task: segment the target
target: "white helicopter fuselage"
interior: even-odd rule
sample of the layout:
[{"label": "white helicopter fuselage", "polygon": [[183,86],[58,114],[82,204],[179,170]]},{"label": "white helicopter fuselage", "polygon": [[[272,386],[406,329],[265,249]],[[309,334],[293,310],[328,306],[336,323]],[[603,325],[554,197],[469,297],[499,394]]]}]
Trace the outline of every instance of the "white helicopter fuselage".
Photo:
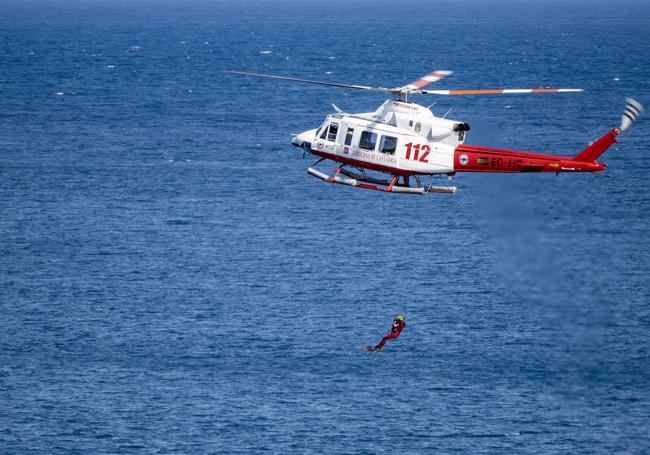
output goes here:
[{"label": "white helicopter fuselage", "polygon": [[338,113],[329,115],[321,127],[304,132],[293,138],[292,143],[317,156],[360,168],[401,175],[417,175],[450,174],[454,172],[454,152],[457,146],[463,143],[465,134],[470,128],[466,123],[435,117],[430,110],[417,104],[391,100],[387,100],[374,112],[355,114]]},{"label": "white helicopter fuselage", "polygon": [[[427,108],[408,102],[409,97],[417,95],[481,95],[582,92],[584,89],[568,88],[480,89],[434,90],[424,89],[429,85],[451,75],[451,70],[436,70],[406,85],[391,88],[324,81],[257,73],[234,71],[227,72],[248,76],[391,94],[397,97],[397,101],[388,100],[372,113],[346,114],[335,106],[336,113],[328,116],[320,128],[309,130],[293,137],[291,144],[321,158],[306,170],[311,175],[327,182],[392,193],[426,194],[430,192],[454,193],[457,187],[422,185],[420,176],[447,174],[450,178],[457,172],[519,173],[538,172],[598,172],[606,169],[607,165],[596,161],[639,116],[645,110],[637,100],[627,98],[620,127],[611,130],[574,156],[555,155],[464,144],[465,134],[470,129],[467,123],[437,117]],[[314,168],[323,160],[331,160],[340,164],[332,176]],[[391,175],[378,177],[365,174],[368,169]]]}]

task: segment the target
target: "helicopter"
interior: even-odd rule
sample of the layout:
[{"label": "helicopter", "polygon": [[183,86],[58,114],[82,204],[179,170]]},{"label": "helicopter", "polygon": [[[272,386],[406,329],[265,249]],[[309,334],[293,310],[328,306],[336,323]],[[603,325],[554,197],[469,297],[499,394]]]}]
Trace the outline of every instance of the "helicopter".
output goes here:
[{"label": "helicopter", "polygon": [[[393,95],[394,99],[385,100],[374,112],[348,114],[332,103],[335,113],[329,114],[319,127],[294,135],[291,143],[319,160],[307,169],[309,174],[326,182],[385,192],[423,195],[429,193],[456,193],[456,186],[438,186],[423,184],[422,176],[446,176],[450,179],[458,172],[516,173],[527,172],[596,172],[605,170],[608,165],[596,161],[611,145],[617,142],[616,137],[635,122],[644,109],[638,101],[628,97],[620,126],[611,130],[572,157],[470,145],[465,144],[465,137],[471,126],[465,122],[435,116],[430,109],[409,101],[412,95],[483,95],[537,93],[572,93],[585,91],[577,88],[562,88],[463,90],[430,90],[423,88],[451,75],[452,71],[436,70],[407,85],[391,88],[337,83],[242,71],[225,71],[233,74],[376,92]],[[339,164],[332,176],[318,170],[316,166],[327,159]],[[380,176],[369,175],[368,171],[376,171]]]}]

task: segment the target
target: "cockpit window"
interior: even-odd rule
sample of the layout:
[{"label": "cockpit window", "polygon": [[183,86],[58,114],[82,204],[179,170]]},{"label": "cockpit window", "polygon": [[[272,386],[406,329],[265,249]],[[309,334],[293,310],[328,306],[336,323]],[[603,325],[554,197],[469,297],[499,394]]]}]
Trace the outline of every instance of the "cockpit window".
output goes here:
[{"label": "cockpit window", "polygon": [[319,137],[321,138],[319,139],[326,139],[328,128],[326,127],[324,127]]},{"label": "cockpit window", "polygon": [[363,131],[361,134],[359,145],[360,148],[368,150],[374,150],[376,144],[377,138],[377,134],[369,131]]},{"label": "cockpit window", "polygon": [[338,124],[336,123],[331,123],[329,127],[329,131],[327,136],[327,140],[335,143],[337,135],[338,131]]},{"label": "cockpit window", "polygon": [[382,136],[380,144],[380,151],[385,154],[394,155],[396,150],[397,142],[397,138],[389,136]]}]

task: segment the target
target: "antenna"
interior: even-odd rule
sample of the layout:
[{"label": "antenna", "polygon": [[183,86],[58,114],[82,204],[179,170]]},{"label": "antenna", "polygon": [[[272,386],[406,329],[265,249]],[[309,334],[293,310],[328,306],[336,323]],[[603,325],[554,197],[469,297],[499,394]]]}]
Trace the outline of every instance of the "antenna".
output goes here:
[{"label": "antenna", "polygon": [[345,114],[343,115],[347,114],[343,111],[333,103],[331,103],[332,107],[334,108],[336,112],[340,114]]},{"label": "antenna", "polygon": [[450,108],[442,117],[444,120],[448,114],[454,109],[452,108]]},{"label": "antenna", "polygon": [[436,101],[431,104],[432,105],[427,106],[427,109],[429,109],[435,105],[436,103],[437,105],[437,101]]}]

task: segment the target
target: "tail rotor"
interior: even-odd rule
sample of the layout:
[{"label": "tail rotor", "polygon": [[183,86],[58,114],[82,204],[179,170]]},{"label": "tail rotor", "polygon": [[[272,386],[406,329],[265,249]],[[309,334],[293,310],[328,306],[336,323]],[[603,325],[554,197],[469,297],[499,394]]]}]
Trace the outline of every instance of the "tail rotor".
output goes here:
[{"label": "tail rotor", "polygon": [[638,118],[645,110],[643,106],[637,101],[633,99],[628,97],[626,100],[626,104],[624,112],[621,119],[620,131],[622,132],[628,129]]}]

